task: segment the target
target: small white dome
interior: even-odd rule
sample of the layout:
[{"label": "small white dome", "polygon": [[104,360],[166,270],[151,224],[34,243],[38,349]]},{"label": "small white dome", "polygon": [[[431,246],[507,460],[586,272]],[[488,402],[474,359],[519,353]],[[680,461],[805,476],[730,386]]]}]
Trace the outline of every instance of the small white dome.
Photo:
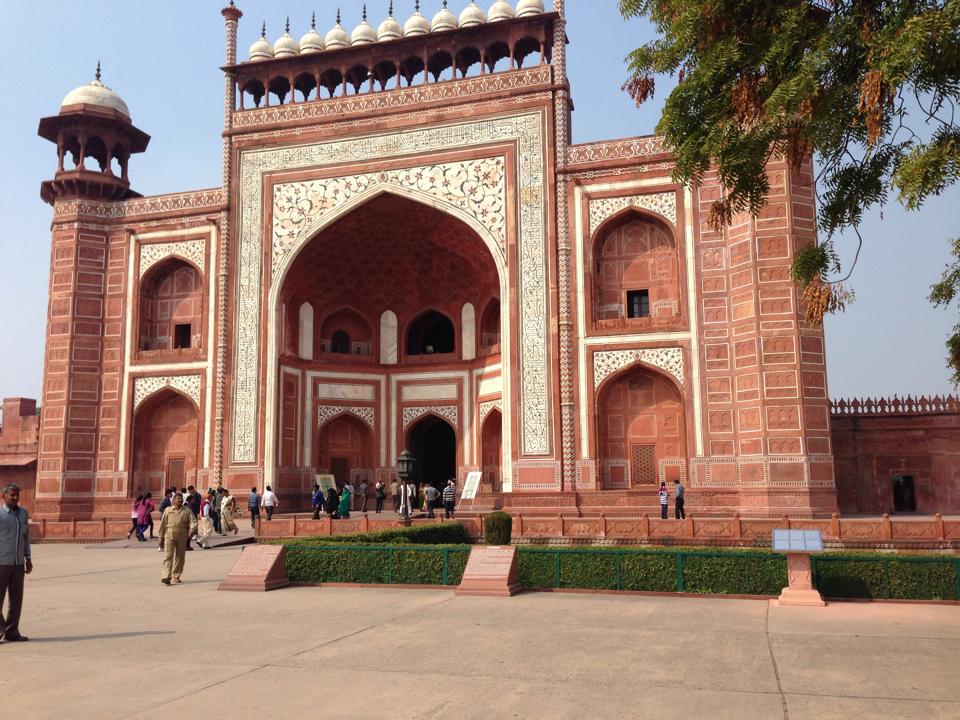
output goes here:
[{"label": "small white dome", "polygon": [[398,39],[403,36],[403,28],[393,15],[393,2],[391,0],[388,12],[388,16],[379,26],[377,32],[377,41],[388,41]]},{"label": "small white dome", "polygon": [[72,105],[82,104],[93,105],[117,111],[129,119],[130,115],[127,105],[116,93],[102,83],[100,79],[100,66],[98,62],[95,79],[88,84],[78,87],[67,94],[61,104],[61,108]]},{"label": "small white dome", "polygon": [[483,24],[487,22],[487,14],[472,0],[468,6],[461,12],[459,20],[459,27],[464,28],[471,27]]},{"label": "small white dome", "polygon": [[525,17],[537,14],[540,14],[544,12],[544,4],[543,0],[519,0],[516,7],[516,17]]},{"label": "small white dome", "polygon": [[514,8],[510,4],[504,0],[497,0],[491,7],[488,13],[488,22],[495,22],[514,18],[516,15]]},{"label": "small white dome", "polygon": [[289,18],[288,16],[284,34],[274,42],[274,57],[279,58],[289,57],[299,55],[300,51],[300,46],[296,39],[291,36],[289,32]]},{"label": "small white dome", "polygon": [[350,38],[341,24],[341,19],[339,10],[338,9],[336,25],[327,33],[325,40],[327,50],[346,47],[350,45]]},{"label": "small white dome", "polygon": [[419,4],[419,0],[415,1],[415,13],[404,23],[404,37],[417,36],[427,34],[431,31],[431,23],[420,13]]},{"label": "small white dome", "polygon": [[377,34],[373,27],[367,22],[367,11],[365,3],[363,9],[362,22],[353,31],[351,35],[351,45],[361,45],[375,43],[377,40]]},{"label": "small white dome", "polygon": [[266,38],[266,31],[264,22],[262,29],[261,37],[250,46],[248,56],[249,61],[254,61],[270,59],[274,58],[274,50],[273,46]]},{"label": "small white dome", "polygon": [[303,35],[299,42],[300,50],[300,54],[307,54],[319,52],[325,50],[325,43],[323,37],[316,31],[315,14],[314,14],[311,21],[311,27],[309,31]]},{"label": "small white dome", "polygon": [[455,29],[459,26],[456,16],[447,8],[447,0],[443,0],[443,6],[441,10],[437,12],[433,18],[431,25],[432,32],[441,32]]}]

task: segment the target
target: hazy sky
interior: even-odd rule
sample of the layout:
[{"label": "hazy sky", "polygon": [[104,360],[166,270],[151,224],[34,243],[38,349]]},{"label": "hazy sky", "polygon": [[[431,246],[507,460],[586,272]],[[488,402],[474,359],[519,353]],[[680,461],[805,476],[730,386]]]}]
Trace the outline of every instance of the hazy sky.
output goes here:
[{"label": "hazy sky", "polygon": [[[57,165],[54,146],[36,135],[39,118],[57,113],[62,98],[72,89],[91,80],[98,58],[103,64],[103,81],[125,98],[137,126],[153,136],[147,153],[132,157],[130,174],[134,189],[146,195],[218,186],[220,182],[220,137],[222,117],[223,2],[207,0],[107,0],[19,2],[0,0],[0,27],[4,28],[5,112],[0,113],[0,166],[0,250],[3,256],[0,295],[0,396],[39,397],[49,273],[51,208],[39,200],[40,181],[51,178]],[[947,239],[959,233],[960,189],[955,188],[919,213],[908,214],[895,204],[872,214],[862,228],[866,244],[852,282],[858,299],[845,314],[826,323],[831,396],[943,393],[952,390],[944,363],[944,337],[956,321],[956,311],[934,310],[925,298],[948,258]],[[620,19],[616,0],[568,0],[569,69],[575,107],[573,126],[575,143],[652,133],[668,83],[655,100],[638,110],[620,89],[626,75],[624,59],[630,49],[652,37],[649,26]],[[360,21],[361,0],[238,0],[244,16],[240,24],[240,51],[243,58],[265,19],[271,41],[281,34],[287,13],[297,38],[308,29],[311,12],[317,11],[319,32],[329,30],[339,4],[347,31]],[[388,0],[368,2],[371,24],[376,26],[385,15]],[[413,0],[396,0],[396,15],[401,22],[412,12]],[[441,0],[423,0],[423,13],[429,17],[441,7]],[[451,9],[459,13],[467,0],[452,0]]]}]

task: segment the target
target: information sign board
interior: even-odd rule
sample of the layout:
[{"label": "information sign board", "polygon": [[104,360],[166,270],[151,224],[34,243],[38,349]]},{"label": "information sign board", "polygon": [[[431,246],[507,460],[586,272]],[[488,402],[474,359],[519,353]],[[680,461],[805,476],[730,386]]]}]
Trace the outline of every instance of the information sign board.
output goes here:
[{"label": "information sign board", "polygon": [[461,500],[474,500],[476,497],[482,475],[481,471],[472,471],[467,474],[461,497]]},{"label": "information sign board", "polygon": [[798,530],[774,529],[772,540],[773,550],[781,552],[818,552],[823,550],[822,534],[820,530]]},{"label": "information sign board", "polygon": [[337,490],[336,480],[334,474],[316,474],[316,482],[320,487],[325,496],[329,489]]}]

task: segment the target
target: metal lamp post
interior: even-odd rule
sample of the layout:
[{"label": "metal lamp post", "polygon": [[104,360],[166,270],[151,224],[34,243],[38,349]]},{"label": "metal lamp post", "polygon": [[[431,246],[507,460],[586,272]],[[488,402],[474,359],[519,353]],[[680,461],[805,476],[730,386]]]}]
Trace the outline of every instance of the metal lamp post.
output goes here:
[{"label": "metal lamp post", "polygon": [[409,478],[412,472],[415,460],[411,453],[405,449],[400,454],[397,461],[397,473],[401,483],[401,498],[400,513],[401,521],[405,522],[409,522],[410,518],[410,500],[408,490],[408,484]]}]

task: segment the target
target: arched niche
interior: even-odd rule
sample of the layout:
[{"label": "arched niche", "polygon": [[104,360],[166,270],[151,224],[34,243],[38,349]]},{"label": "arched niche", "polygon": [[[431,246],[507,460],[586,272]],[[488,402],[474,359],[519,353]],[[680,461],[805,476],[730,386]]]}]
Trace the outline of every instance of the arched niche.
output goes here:
[{"label": "arched niche", "polygon": [[444,355],[456,352],[456,329],[452,320],[444,314],[436,310],[431,309],[423,312],[413,319],[408,326],[406,334],[405,354],[409,356],[426,355]]},{"label": "arched niche", "polygon": [[686,413],[683,393],[672,378],[643,364],[634,364],[606,380],[599,388],[596,403],[596,430],[598,463],[604,489],[653,488],[662,478],[668,481],[684,478],[687,455],[686,440]]},{"label": "arched niche", "polygon": [[317,437],[315,445],[315,462],[318,472],[334,474],[338,487],[351,482],[351,478],[364,473],[372,474],[374,463],[373,435],[370,426],[354,415],[343,413],[334,416],[322,423],[317,430]]},{"label": "arched niche", "polygon": [[184,351],[202,348],[204,299],[202,276],[195,266],[180,258],[171,256],[150,268],[140,282],[138,310],[138,347],[140,351]]},{"label": "arched niche", "polygon": [[342,307],[327,315],[321,326],[319,341],[320,352],[329,355],[339,355],[370,356],[373,348],[373,333],[369,321],[357,311],[350,307]]},{"label": "arched niche", "polygon": [[133,421],[132,461],[133,479],[131,490],[134,494],[145,492],[161,493],[167,487],[175,486],[179,488],[196,483],[196,472],[199,466],[200,448],[199,416],[197,408],[191,399],[171,388],[166,388],[149,397],[137,408]]},{"label": "arched niche", "polygon": [[594,320],[602,323],[613,321],[619,324],[642,327],[667,326],[680,322],[683,292],[680,271],[680,258],[675,232],[667,223],[638,209],[630,208],[607,221],[597,230],[592,247],[592,263],[590,267],[590,281]]},{"label": "arched niche", "polygon": [[412,478],[417,485],[430,484],[442,490],[448,479],[456,478],[458,460],[457,435],[455,429],[445,420],[434,414],[427,414],[411,425],[406,434],[406,446],[414,456],[415,460]]},{"label": "arched niche", "polygon": [[502,415],[499,409],[493,408],[482,422],[481,433],[480,456],[483,476],[483,483],[495,492],[499,492],[501,488],[502,446]]}]

